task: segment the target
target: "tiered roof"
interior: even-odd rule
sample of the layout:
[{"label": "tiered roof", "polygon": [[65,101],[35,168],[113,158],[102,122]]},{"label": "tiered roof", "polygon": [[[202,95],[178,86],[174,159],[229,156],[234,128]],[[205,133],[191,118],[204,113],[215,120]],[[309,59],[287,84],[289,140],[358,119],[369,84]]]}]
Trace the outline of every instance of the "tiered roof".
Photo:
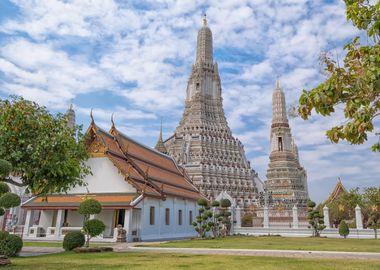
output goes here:
[{"label": "tiered roof", "polygon": [[182,168],[178,167],[172,158],[155,150],[145,146],[139,143],[117,130],[114,124],[109,132],[99,128],[93,121],[87,131],[88,138],[86,144],[88,151],[93,158],[100,157],[107,157],[124,177],[126,181],[136,188],[137,192],[133,194],[119,193],[93,194],[56,194],[45,197],[35,197],[23,204],[25,208],[45,209],[65,207],[65,208],[76,209],[79,205],[87,196],[98,200],[106,208],[114,208],[127,207],[141,195],[155,197],[164,199],[169,195],[196,200],[202,196],[191,182]]},{"label": "tiered roof", "polygon": [[143,145],[137,142],[121,132],[113,125],[110,131],[107,132],[97,126],[93,121],[88,130],[90,137],[87,144],[93,153],[95,144],[99,153],[109,158],[113,163],[125,177],[128,182],[136,188],[139,193],[151,196],[160,197],[164,198],[168,195],[192,199],[196,199],[202,196],[191,182],[183,169],[179,168],[171,157]]}]

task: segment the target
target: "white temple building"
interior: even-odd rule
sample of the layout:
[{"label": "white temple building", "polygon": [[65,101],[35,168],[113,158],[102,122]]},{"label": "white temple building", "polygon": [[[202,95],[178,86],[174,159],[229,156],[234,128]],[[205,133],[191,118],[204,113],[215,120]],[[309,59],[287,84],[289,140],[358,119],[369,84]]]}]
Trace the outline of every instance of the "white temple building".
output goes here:
[{"label": "white temple building", "polygon": [[193,237],[197,235],[192,225],[197,213],[196,200],[202,196],[191,182],[183,169],[179,167],[171,157],[143,145],[119,132],[114,125],[108,133],[92,122],[88,130],[89,138],[86,144],[91,157],[86,162],[93,172],[84,179],[86,186],[78,186],[73,188],[66,194],[50,194],[46,199],[42,197],[33,197],[22,205],[27,212],[23,235],[24,239],[48,239],[55,240],[62,239],[67,232],[81,230],[84,217],[77,212],[80,203],[87,198],[97,199],[102,205],[102,212],[98,215],[91,217],[102,220],[106,226],[104,233],[95,240],[110,241],[116,241],[116,228],[120,223],[127,232],[127,241],[139,241]]}]

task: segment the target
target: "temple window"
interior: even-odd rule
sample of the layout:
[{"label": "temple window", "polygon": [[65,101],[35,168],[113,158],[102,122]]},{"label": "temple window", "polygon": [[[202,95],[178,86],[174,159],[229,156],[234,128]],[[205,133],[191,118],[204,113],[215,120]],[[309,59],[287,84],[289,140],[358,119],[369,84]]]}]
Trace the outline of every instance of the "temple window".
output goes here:
[{"label": "temple window", "polygon": [[154,225],[155,221],[155,207],[151,206],[150,209],[150,225]]},{"label": "temple window", "polygon": [[178,225],[182,225],[182,210],[178,210]]},{"label": "temple window", "polygon": [[167,208],[165,210],[165,223],[166,225],[170,225],[170,210],[171,209]]},{"label": "temple window", "polygon": [[278,137],[278,151],[283,151],[283,144],[282,137]]}]

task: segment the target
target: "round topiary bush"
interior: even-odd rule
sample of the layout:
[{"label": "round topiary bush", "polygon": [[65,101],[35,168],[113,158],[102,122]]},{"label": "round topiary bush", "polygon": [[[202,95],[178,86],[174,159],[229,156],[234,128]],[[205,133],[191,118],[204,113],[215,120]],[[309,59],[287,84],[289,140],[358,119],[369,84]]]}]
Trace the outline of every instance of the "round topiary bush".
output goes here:
[{"label": "round topiary bush", "polygon": [[349,228],[347,224],[344,220],[342,220],[339,225],[339,234],[345,238],[349,235]]},{"label": "round topiary bush", "polygon": [[200,206],[207,206],[208,205],[208,201],[207,200],[203,198],[199,198],[197,201],[197,204]]},{"label": "round topiary bush", "polygon": [[9,187],[6,183],[0,182],[0,194],[4,194],[10,192],[10,188]]},{"label": "round topiary bush", "polygon": [[102,208],[101,204],[96,200],[94,199],[87,199],[80,204],[79,208],[78,213],[82,215],[87,215],[98,214],[101,212]]},{"label": "round topiary bush", "polygon": [[63,241],[63,248],[67,251],[73,250],[74,248],[81,247],[85,244],[85,237],[83,233],[81,232],[70,232],[66,234]]},{"label": "round topiary bush", "polygon": [[218,201],[213,201],[212,203],[212,207],[219,207],[220,206],[220,202]]},{"label": "round topiary bush", "polygon": [[4,255],[10,257],[14,256],[15,255],[20,252],[23,246],[23,244],[22,240],[19,236],[11,234],[5,231],[0,231],[0,255]]},{"label": "round topiary bush", "polygon": [[3,194],[0,198],[0,203],[1,207],[8,209],[14,207],[18,206],[21,204],[21,200],[19,196],[16,194],[8,192],[8,193]]},{"label": "round topiary bush", "polygon": [[12,169],[12,165],[8,161],[1,159],[0,160],[0,177],[3,177],[8,176]]},{"label": "round topiary bush", "polygon": [[230,200],[226,199],[222,199],[221,201],[220,199],[220,206],[224,208],[227,208],[231,206],[231,204]]}]

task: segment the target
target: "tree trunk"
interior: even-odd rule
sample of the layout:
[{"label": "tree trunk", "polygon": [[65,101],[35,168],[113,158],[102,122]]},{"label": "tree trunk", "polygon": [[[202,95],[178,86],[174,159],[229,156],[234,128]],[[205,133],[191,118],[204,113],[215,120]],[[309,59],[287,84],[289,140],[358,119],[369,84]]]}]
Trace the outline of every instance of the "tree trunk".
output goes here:
[{"label": "tree trunk", "polygon": [[89,237],[87,234],[86,239],[86,247],[89,248],[90,235]]},{"label": "tree trunk", "polygon": [[375,239],[377,239],[377,229],[376,228],[374,229]]}]

